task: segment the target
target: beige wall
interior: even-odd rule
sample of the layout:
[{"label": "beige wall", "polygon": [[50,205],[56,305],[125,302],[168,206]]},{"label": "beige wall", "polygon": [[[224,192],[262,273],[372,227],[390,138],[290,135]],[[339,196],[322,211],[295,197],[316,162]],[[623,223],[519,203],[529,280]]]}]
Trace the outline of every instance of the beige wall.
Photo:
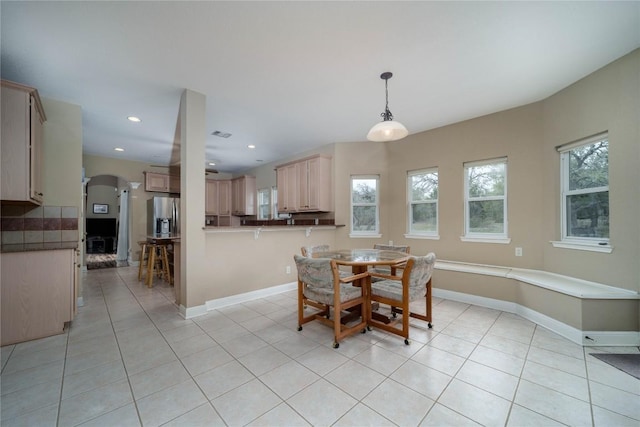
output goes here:
[{"label": "beige wall", "polygon": [[[540,168],[543,185],[543,196],[538,214],[543,218],[544,225],[540,231],[544,244],[542,248],[543,258],[542,269],[607,284],[636,291],[640,291],[640,213],[640,48],[545,100],[543,104],[543,156]],[[609,131],[610,242],[614,249],[611,254],[587,252],[567,249],[554,248],[547,242],[560,239],[559,209],[559,155],[554,147],[605,131]]]},{"label": "beige wall", "polygon": [[[541,268],[542,262],[541,219],[537,212],[540,206],[542,189],[538,174],[541,161],[541,129],[542,107],[540,102],[410,136],[404,140],[389,144],[389,184],[395,190],[389,192],[390,223],[389,230],[394,243],[410,244],[412,253],[422,255],[432,251],[441,259],[487,264],[515,266],[529,268]],[[508,219],[508,233],[511,240],[510,244],[463,242],[459,239],[464,233],[464,184],[463,163],[500,157],[507,157]],[[439,177],[439,240],[406,239],[402,236],[408,231],[407,204],[406,198],[407,172],[437,166]],[[515,257],[515,247],[522,247],[524,257]]]},{"label": "beige wall", "polygon": [[77,206],[79,211],[82,203],[82,111],[80,106],[50,99],[41,98],[47,119],[43,131],[43,181],[44,205],[55,206]]},{"label": "beige wall", "polygon": [[[307,238],[304,227],[285,231],[262,231],[256,240],[253,231],[229,232],[207,232],[206,237],[206,281],[194,290],[190,282],[190,306],[202,305],[207,301],[267,288],[297,281],[297,275],[293,255],[301,253],[301,247],[325,244],[335,247],[335,230],[331,227],[327,229],[314,229]],[[291,269],[289,274],[285,273],[287,265]]]},{"label": "beige wall", "polygon": [[[119,192],[115,191],[118,189],[118,180],[115,176],[109,175],[102,175],[98,176],[94,176],[89,182],[86,189],[87,196],[86,201],[87,205],[86,218],[118,218],[118,196]],[[93,213],[93,203],[101,204],[105,204],[109,205],[107,214],[99,214]]]}]

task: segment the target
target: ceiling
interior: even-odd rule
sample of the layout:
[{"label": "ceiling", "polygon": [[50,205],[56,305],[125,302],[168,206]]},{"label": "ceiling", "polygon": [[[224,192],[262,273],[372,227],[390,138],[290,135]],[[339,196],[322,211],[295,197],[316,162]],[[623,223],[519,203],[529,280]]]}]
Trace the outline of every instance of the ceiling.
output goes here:
[{"label": "ceiling", "polygon": [[[241,2],[149,2],[54,2],[1,1],[1,77],[38,88],[41,96],[82,106],[83,153],[166,165],[170,162],[180,97],[185,87],[206,95],[206,156],[222,172],[235,173],[332,143],[362,141],[384,109],[384,83],[379,74],[389,70],[395,75],[389,81],[389,106],[396,119],[406,125],[411,134],[541,100],[640,46],[640,2]],[[210,135],[216,130],[233,134],[227,139]],[[136,124],[125,119],[132,114],[143,120]]]}]

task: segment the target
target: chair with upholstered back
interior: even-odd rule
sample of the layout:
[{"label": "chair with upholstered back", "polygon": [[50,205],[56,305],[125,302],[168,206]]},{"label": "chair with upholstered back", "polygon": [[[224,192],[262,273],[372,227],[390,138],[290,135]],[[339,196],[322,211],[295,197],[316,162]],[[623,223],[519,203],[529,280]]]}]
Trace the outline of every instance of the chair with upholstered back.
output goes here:
[{"label": "chair with upholstered back", "polygon": [[[385,250],[407,253],[408,255],[410,252],[410,246],[404,245],[394,245],[374,244],[374,249]],[[403,266],[399,265],[397,266],[377,266],[372,270],[376,273],[390,275],[401,274],[395,271]],[[382,279],[376,277],[372,277],[372,281],[378,281]]]},{"label": "chair with upholstered back", "polygon": [[301,250],[302,256],[307,257],[312,257],[312,254],[316,252],[326,252],[330,250],[330,246],[327,244],[320,244],[322,245],[309,246],[305,246],[301,247]]},{"label": "chair with upholstered back", "polygon": [[[367,307],[364,296],[365,288],[353,286],[353,282],[360,279],[369,277],[367,272],[341,279],[335,260],[324,258],[308,258],[295,254],[294,259],[298,273],[298,331],[302,330],[302,325],[315,319],[334,328],[334,348],[338,348],[340,340],[356,332],[365,330],[367,315]],[[360,306],[361,319],[354,325],[349,326],[341,324],[341,313],[345,310],[353,308]],[[307,307],[310,312],[305,313],[305,307]],[[331,313],[330,307],[333,307],[333,313]]]},{"label": "chair with upholstered back", "polygon": [[[430,329],[432,325],[432,275],[436,257],[433,252],[425,256],[409,256],[401,276],[388,275],[371,272],[370,276],[382,279],[376,282],[370,282],[370,295],[371,301],[389,305],[391,309],[391,314],[394,319],[397,314],[402,314],[401,330],[397,328],[398,318],[387,323],[371,318],[370,325],[401,336],[405,338],[405,344],[409,345],[409,318],[413,317],[427,322]],[[424,298],[425,304],[425,314],[410,311],[410,303]]]}]

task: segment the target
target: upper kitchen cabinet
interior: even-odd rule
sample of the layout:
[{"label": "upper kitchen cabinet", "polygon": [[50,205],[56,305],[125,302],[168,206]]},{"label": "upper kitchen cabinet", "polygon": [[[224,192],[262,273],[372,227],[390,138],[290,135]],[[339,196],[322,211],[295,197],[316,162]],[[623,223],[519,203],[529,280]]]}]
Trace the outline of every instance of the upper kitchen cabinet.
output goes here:
[{"label": "upper kitchen cabinet", "polygon": [[278,167],[276,170],[278,206],[278,211],[281,213],[292,213],[297,211],[298,205],[298,164],[294,164]]},{"label": "upper kitchen cabinet", "polygon": [[208,215],[214,215],[227,216],[231,215],[231,181],[227,180],[206,180],[205,213]]},{"label": "upper kitchen cabinet", "polygon": [[180,177],[177,175],[165,174],[153,172],[145,172],[145,191],[153,192],[172,193],[180,193]]},{"label": "upper kitchen cabinet", "polygon": [[39,205],[43,203],[42,177],[43,159],[43,127],[46,117],[37,90],[30,87],[8,81],[2,80],[0,93],[2,117],[1,124],[1,140],[0,144],[1,172],[0,199],[4,201],[19,202],[25,202]]},{"label": "upper kitchen cabinet", "polygon": [[276,167],[278,191],[278,212],[327,212],[332,210],[331,162],[331,158],[323,155],[317,155]]},{"label": "upper kitchen cabinet", "polygon": [[232,214],[235,216],[245,216],[256,215],[256,180],[255,176],[250,176],[246,175],[234,179],[231,181],[232,189]]}]

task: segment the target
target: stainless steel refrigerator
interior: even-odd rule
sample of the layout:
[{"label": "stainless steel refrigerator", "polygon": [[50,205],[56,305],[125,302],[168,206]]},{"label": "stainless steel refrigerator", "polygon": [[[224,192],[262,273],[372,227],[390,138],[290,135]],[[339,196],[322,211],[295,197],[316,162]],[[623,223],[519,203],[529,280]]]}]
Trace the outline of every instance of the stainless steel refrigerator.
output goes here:
[{"label": "stainless steel refrigerator", "polygon": [[179,235],[180,223],[179,219],[180,211],[180,199],[171,197],[161,197],[157,196],[147,201],[147,232],[149,236],[164,237],[171,237]]}]

